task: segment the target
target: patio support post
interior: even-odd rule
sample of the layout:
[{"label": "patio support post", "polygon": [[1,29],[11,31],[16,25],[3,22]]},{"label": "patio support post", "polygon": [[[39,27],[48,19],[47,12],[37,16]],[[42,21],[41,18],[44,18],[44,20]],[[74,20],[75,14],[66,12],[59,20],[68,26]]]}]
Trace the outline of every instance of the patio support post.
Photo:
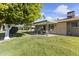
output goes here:
[{"label": "patio support post", "polygon": [[46,35],[48,35],[48,30],[49,28],[48,23],[47,21],[46,28]]}]

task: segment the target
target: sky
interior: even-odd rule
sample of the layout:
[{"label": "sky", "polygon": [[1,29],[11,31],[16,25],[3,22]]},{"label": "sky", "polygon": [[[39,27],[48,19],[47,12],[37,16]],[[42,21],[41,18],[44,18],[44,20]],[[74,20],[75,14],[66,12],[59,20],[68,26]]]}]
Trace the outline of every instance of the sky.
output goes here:
[{"label": "sky", "polygon": [[[46,18],[50,19],[54,20],[52,19],[58,19],[56,18],[62,19],[67,17],[67,12],[71,11],[75,11],[76,16],[79,16],[79,3],[44,3],[42,8],[41,11],[41,15],[45,15]],[[40,18],[39,20],[41,20]]]}]

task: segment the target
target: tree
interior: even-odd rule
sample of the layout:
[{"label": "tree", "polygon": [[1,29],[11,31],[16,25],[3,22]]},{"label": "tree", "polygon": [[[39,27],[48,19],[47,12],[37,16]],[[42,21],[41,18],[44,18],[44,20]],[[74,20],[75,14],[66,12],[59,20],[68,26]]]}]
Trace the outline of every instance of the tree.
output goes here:
[{"label": "tree", "polygon": [[[26,3],[28,4],[22,3],[17,3],[19,4],[15,3],[16,4],[12,3],[6,3],[8,4],[3,3],[3,5],[1,2],[0,7],[0,17],[1,19],[0,20],[3,21],[1,22],[5,24],[5,31],[6,29],[5,34],[5,38],[3,39],[9,39],[9,30],[11,29],[12,25],[17,24],[31,24],[34,20],[38,19],[41,15],[40,16],[40,11],[42,7],[42,6],[43,5],[39,4],[34,3],[36,4],[30,3]],[[9,28],[9,26],[10,26],[10,27]]]}]

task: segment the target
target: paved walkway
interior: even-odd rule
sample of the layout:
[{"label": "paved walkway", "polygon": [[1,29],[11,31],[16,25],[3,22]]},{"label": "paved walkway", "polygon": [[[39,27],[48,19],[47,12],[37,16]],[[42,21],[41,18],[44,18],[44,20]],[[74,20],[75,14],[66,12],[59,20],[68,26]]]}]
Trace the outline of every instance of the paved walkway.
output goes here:
[{"label": "paved walkway", "polygon": [[36,34],[31,36],[46,36],[47,37],[56,36],[58,35],[52,34],[46,34],[42,35],[40,34]]}]

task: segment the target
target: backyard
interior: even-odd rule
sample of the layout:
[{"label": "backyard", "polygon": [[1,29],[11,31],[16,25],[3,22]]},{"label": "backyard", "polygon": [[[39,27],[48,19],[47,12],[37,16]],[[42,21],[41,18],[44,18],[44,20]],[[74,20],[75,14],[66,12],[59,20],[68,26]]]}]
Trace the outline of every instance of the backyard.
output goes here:
[{"label": "backyard", "polygon": [[6,41],[1,40],[0,43],[0,56],[11,56],[9,55],[16,56],[79,56],[79,37],[69,36],[60,36],[62,35],[54,36],[49,36],[51,37],[45,36],[33,35],[28,32],[24,31],[18,31],[18,33],[12,37],[11,38],[10,40]]}]

